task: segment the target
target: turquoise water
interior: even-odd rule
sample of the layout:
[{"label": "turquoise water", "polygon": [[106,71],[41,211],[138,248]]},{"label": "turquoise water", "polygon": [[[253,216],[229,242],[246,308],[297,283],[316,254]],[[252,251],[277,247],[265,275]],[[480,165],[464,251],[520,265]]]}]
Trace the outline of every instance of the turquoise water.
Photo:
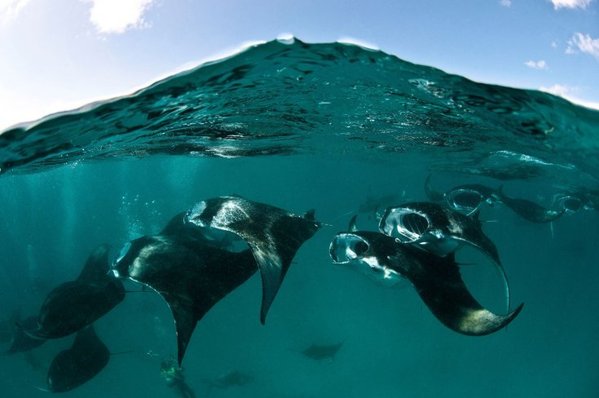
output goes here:
[{"label": "turquoise water", "polygon": [[[220,195],[236,194],[287,209],[299,215],[312,208],[325,226],[300,248],[263,327],[258,320],[262,288],[256,275],[216,305],[197,326],[183,364],[186,380],[198,397],[381,397],[385,396],[594,397],[598,394],[599,270],[595,247],[599,234],[599,212],[593,208],[565,215],[552,223],[534,224],[499,205],[483,209],[484,230],[497,246],[512,287],[512,303],[526,303],[522,313],[505,329],[484,337],[462,336],[448,329],[434,318],[408,283],[391,288],[380,286],[362,275],[332,264],[327,245],[355,213],[362,228],[375,230],[375,207],[426,199],[423,183],[429,174],[435,188],[442,191],[463,183],[482,183],[551,208],[555,193],[599,191],[599,112],[582,108],[545,93],[480,84],[436,69],[408,63],[390,55],[345,44],[306,44],[296,40],[261,44],[225,60],[211,63],[166,79],[136,93],[12,128],[0,135],[0,239],[0,321],[19,309],[23,317],[37,312],[46,294],[56,285],[76,277],[90,252],[104,241],[117,251],[127,240],[159,232],[172,216],[191,207],[196,201]],[[95,323],[96,331],[113,354],[107,367],[94,379],[67,394],[74,396],[177,396],[160,375],[161,360],[177,353],[171,312],[157,294],[131,292],[119,306]],[[56,353],[71,344],[72,337],[49,342],[29,353],[0,357],[0,390],[3,397],[43,396],[48,365]],[[502,283],[490,267],[461,267],[469,288],[482,303],[502,313]],[[311,344],[332,344],[344,342],[333,361],[315,361],[301,354]],[[223,388],[209,386],[231,370],[253,376],[245,385]],[[132,283],[126,284],[128,290],[140,290]]]}]

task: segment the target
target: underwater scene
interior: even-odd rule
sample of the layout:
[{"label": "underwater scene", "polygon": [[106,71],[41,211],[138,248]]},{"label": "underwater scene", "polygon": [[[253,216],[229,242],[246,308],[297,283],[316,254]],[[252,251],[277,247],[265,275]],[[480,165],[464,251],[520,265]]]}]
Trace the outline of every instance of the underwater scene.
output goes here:
[{"label": "underwater scene", "polygon": [[37,397],[59,392],[74,397],[380,397],[597,397],[599,392],[599,253],[599,113],[546,93],[478,83],[428,66],[413,64],[381,51],[343,43],[308,44],[294,38],[258,44],[234,55],[167,78],[137,92],[12,127],[0,134],[0,395],[4,397]]}]

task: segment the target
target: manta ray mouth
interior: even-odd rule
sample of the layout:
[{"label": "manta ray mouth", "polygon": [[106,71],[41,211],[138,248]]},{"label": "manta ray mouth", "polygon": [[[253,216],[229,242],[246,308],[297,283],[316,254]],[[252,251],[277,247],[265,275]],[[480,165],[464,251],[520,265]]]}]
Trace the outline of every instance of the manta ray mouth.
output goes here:
[{"label": "manta ray mouth", "polygon": [[581,199],[574,196],[565,195],[558,198],[559,206],[566,212],[573,213],[577,212],[583,208],[583,203]]},{"label": "manta ray mouth", "polygon": [[428,214],[407,208],[398,207],[398,208],[389,208],[381,220],[379,227],[383,233],[391,237],[396,238],[403,243],[414,243],[422,239],[423,235],[429,231],[431,224]]},{"label": "manta ray mouth", "polygon": [[336,236],[331,243],[329,249],[330,256],[335,264],[347,264],[361,257],[369,251],[370,247],[369,243],[364,239],[357,235],[349,233],[341,233]]},{"label": "manta ray mouth", "polygon": [[484,201],[483,195],[478,191],[471,189],[457,189],[451,191],[446,194],[446,200],[450,208],[468,216],[476,212],[480,207]]}]

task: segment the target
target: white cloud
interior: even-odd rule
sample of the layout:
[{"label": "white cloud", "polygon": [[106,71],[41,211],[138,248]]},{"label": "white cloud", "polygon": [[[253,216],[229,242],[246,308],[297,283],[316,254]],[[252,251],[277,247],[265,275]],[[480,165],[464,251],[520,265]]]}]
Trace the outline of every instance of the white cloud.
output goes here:
[{"label": "white cloud", "polygon": [[571,102],[589,108],[599,110],[599,102],[591,101],[583,99],[577,97],[577,93],[580,91],[578,87],[567,86],[567,85],[554,84],[554,85],[548,87],[542,86],[538,89],[541,91],[556,95],[566,99]]},{"label": "white cloud", "polygon": [[530,60],[523,63],[528,67],[534,69],[540,70],[544,70],[548,69],[548,67],[546,61],[542,60],[536,61]]},{"label": "white cloud", "polygon": [[8,23],[16,18],[21,10],[31,1],[29,0],[0,0],[0,26]]},{"label": "white cloud", "polygon": [[542,86],[538,89],[541,91],[547,92],[558,96],[565,97],[574,93],[579,90],[577,88],[569,86],[557,84],[548,87]]},{"label": "white cloud", "polygon": [[92,6],[90,12],[90,20],[94,25],[99,33],[108,34],[118,34],[123,33],[129,29],[147,27],[142,15],[149,9],[154,0],[87,0],[92,2]]},{"label": "white cloud", "polygon": [[575,8],[579,8],[583,9],[587,8],[592,1],[593,0],[551,0],[552,4],[553,2],[554,9],[567,8],[573,9]]},{"label": "white cloud", "polygon": [[566,54],[573,54],[579,51],[593,56],[599,60],[599,38],[593,39],[590,35],[577,32],[572,37],[568,42],[568,45],[566,49]]},{"label": "white cloud", "polygon": [[512,3],[512,1],[510,0],[500,0],[500,5],[506,7],[511,7]]}]

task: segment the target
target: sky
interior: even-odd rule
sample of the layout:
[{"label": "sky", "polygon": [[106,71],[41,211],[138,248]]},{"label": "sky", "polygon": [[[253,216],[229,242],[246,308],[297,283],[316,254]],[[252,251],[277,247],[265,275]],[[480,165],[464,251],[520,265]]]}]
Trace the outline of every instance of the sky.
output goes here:
[{"label": "sky", "polygon": [[75,108],[91,101],[127,94],[154,81],[203,62],[230,54],[248,43],[271,40],[289,33],[306,42],[329,42],[348,39],[377,48],[411,62],[432,66],[482,82],[548,91],[583,105],[599,109],[599,0],[372,0],[366,1],[344,0],[214,0],[0,0],[0,131],[17,123],[36,119],[50,113]]}]

